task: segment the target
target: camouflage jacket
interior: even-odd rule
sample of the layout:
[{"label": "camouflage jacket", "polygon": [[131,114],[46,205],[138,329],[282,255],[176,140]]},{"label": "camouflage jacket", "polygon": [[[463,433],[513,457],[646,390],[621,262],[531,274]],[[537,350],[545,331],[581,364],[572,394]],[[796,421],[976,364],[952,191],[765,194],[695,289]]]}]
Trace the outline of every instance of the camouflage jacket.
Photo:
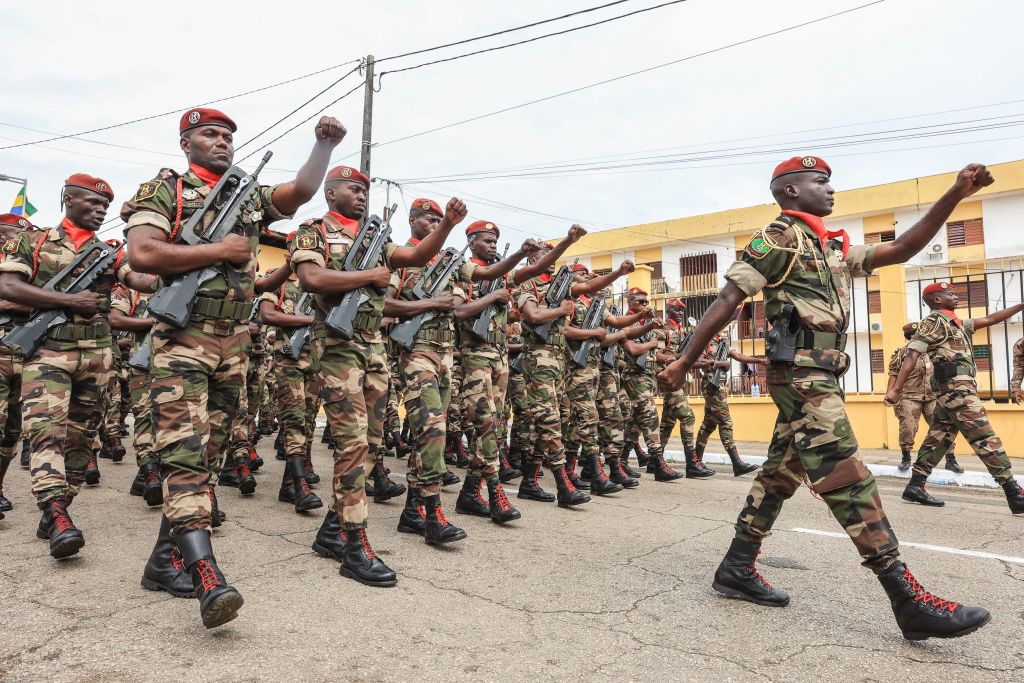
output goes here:
[{"label": "camouflage jacket", "polygon": [[[488,329],[488,337],[496,342],[485,342],[476,337],[471,331],[476,318],[470,318],[459,324],[459,336],[462,346],[469,349],[483,346],[504,348],[508,342],[508,306],[498,306],[495,314],[491,319]],[[464,283],[464,288],[468,301],[479,298],[484,287],[490,287],[490,281],[483,281],[476,283],[469,281]],[[513,279],[516,271],[514,270],[502,277],[504,287],[508,289],[512,288]],[[489,265],[482,260],[470,257],[469,262],[481,267]]]},{"label": "camouflage jacket", "polygon": [[[4,259],[0,264],[0,272],[9,272],[23,275],[29,284],[41,287],[76,258],[78,252],[99,241],[94,235],[78,249],[60,226],[42,231],[26,231],[3,244]],[[116,282],[124,282],[131,270],[122,251],[114,265],[99,277],[90,290],[105,297],[107,302],[96,315],[90,318],[79,314],[70,314],[68,323],[51,328],[43,344],[46,349],[62,351],[83,348],[105,348],[113,345],[109,325],[109,298]],[[80,332],[90,338],[71,340],[71,336],[84,336]]]},{"label": "camouflage jacket", "polygon": [[[268,301],[273,304],[276,310],[287,315],[295,315],[298,302],[303,293],[301,288],[295,280],[290,278],[276,290],[262,293],[257,299],[257,306],[264,301]],[[271,346],[274,352],[284,352],[286,344],[295,328],[280,328],[268,325],[264,329],[273,328],[276,332]],[[265,346],[261,335],[260,341],[261,346]],[[257,341],[254,337],[254,352]],[[261,353],[265,353],[265,349],[261,349]]]},{"label": "camouflage jacket", "polygon": [[[125,234],[137,225],[149,225],[159,228],[181,244],[180,230],[193,214],[200,209],[211,189],[191,170],[180,176],[171,169],[162,169],[155,179],[141,184],[133,198],[124,203],[120,216],[126,223]],[[257,266],[258,236],[273,222],[290,218],[274,207],[271,196],[276,187],[261,185],[256,188],[241,214],[241,219],[233,232],[250,238],[251,258],[239,267],[224,262],[219,265],[220,274],[199,286],[198,295],[206,298],[245,301],[253,301]],[[208,224],[215,217],[211,215],[206,218]]]},{"label": "camouflage jacket", "polygon": [[[709,343],[701,355],[700,360],[713,362],[716,361],[721,345],[726,343],[725,339],[715,336]],[[700,372],[701,377],[702,387],[711,387],[715,368],[712,367]],[[726,383],[728,374],[728,369],[723,369],[718,384],[719,387],[724,387]]]},{"label": "camouflage jacket", "polygon": [[[645,374],[653,377],[658,370],[658,363],[655,356],[659,352],[664,353],[669,347],[669,336],[665,329],[659,329],[657,328],[651,331],[651,339],[657,342],[656,346],[647,352],[647,361],[642,369],[635,361],[637,357],[631,356],[625,349],[624,345],[620,345],[623,352],[619,356],[626,359],[625,368],[623,372],[627,374]],[[639,343],[640,339],[633,339],[634,342]],[[639,322],[634,325],[643,325],[643,322]]]},{"label": "camouflage jacket", "polygon": [[[550,276],[542,275],[522,283],[515,291],[513,295],[517,307],[522,310],[526,302],[531,301],[540,308],[547,307],[544,299],[551,281]],[[564,330],[567,323],[567,317],[559,317],[552,323],[550,339],[553,346],[565,346]],[[533,332],[529,325],[524,321],[522,325],[523,333],[523,342],[526,348],[542,347],[548,345],[548,340],[541,340]]]},{"label": "camouflage jacket", "polygon": [[[141,293],[123,286],[117,286],[113,290],[111,302],[111,309],[115,309],[127,316],[141,318],[145,316],[150,295]],[[147,335],[147,332],[135,332],[129,354],[135,351]]]},{"label": "camouflage jacket", "polygon": [[1013,372],[1009,388],[1011,392],[1020,390],[1024,376],[1024,337],[1015,343],[1012,349],[1012,356]]},{"label": "camouflage jacket", "polygon": [[[927,401],[935,398],[932,386],[933,367],[930,359],[927,354],[921,354],[918,359],[913,370],[906,380],[902,390],[901,397],[905,399]],[[888,376],[893,377],[898,376],[909,349],[909,345],[905,345],[895,351],[891,356],[888,367]]]},{"label": "camouflage jacket", "polygon": [[[593,299],[586,295],[581,295],[574,300],[574,309],[571,319],[571,327],[582,328],[589,308]],[[603,350],[599,342],[594,341],[587,357],[587,364],[596,368]],[[580,347],[581,342],[574,342],[566,346],[567,362],[571,359]],[[599,325],[603,326],[611,315],[606,307]],[[566,369],[573,370],[577,366],[567,364]]]},{"label": "camouflage jacket", "polygon": [[[434,316],[423,324],[415,342],[414,350],[437,351],[437,350],[450,351],[457,345],[456,328],[453,314],[434,310]],[[412,291],[426,271],[427,267],[408,267],[392,274],[391,289],[399,299],[413,299]],[[478,266],[471,261],[465,261],[460,269],[454,273],[447,285],[445,292],[450,293],[456,298],[456,305],[463,303],[468,299],[464,285],[469,286],[472,282],[472,275]],[[419,240],[412,238],[404,246],[413,247],[419,244]]]},{"label": "camouflage jacket", "polygon": [[[975,323],[970,318],[959,323],[946,312],[935,310],[923,319],[906,348],[928,355],[934,368],[932,379],[932,386],[937,389],[953,384],[968,382],[973,386],[977,370],[973,354],[972,336],[975,330]],[[956,374],[949,380],[940,383],[933,374],[940,369],[940,363],[956,362]]]},{"label": "camouflage jacket", "polygon": [[[292,241],[289,257],[292,269],[296,270],[299,264],[307,262],[332,270],[341,270],[358,233],[358,221],[346,218],[334,212],[330,212],[321,219],[308,221],[300,227]],[[369,286],[365,291],[370,297],[358,307],[354,338],[366,343],[383,343],[383,338],[380,328],[380,320],[383,314],[385,293]],[[315,295],[315,316],[317,320],[323,321],[331,309],[341,301],[341,295]],[[388,241],[376,266],[391,268],[390,259],[398,247],[394,242]],[[326,335],[328,339],[333,338],[321,324],[317,329],[317,336]]]},{"label": "camouflage jacket", "polygon": [[726,272],[725,277],[750,297],[764,290],[764,307],[766,319],[775,323],[787,303],[793,305],[804,329],[816,333],[814,347],[797,349],[793,365],[842,373],[849,367],[849,357],[841,348],[850,321],[852,277],[872,274],[875,245],[851,245],[844,256],[837,241],[829,241],[825,248],[813,230],[802,220],[786,215],[782,215],[768,226],[756,233],[739,258]]}]

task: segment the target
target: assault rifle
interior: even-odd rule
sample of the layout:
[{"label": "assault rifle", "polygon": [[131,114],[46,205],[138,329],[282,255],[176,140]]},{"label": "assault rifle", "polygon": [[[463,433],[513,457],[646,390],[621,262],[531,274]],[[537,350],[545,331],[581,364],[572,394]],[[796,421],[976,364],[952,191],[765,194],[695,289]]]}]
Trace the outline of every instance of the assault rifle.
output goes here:
[{"label": "assault rifle", "polygon": [[[608,346],[602,356],[602,362],[606,367],[615,368],[617,359],[617,344],[613,344]],[[613,305],[610,312],[612,316],[619,316],[618,308]],[[612,333],[616,329],[610,326],[606,328],[608,333]]]},{"label": "assault rifle", "polygon": [[[719,344],[716,354],[715,361],[720,362],[727,360],[731,346],[731,339],[727,335]],[[726,368],[716,367],[710,378],[711,385],[716,387],[720,385],[723,373],[726,372]]]},{"label": "assault rifle", "polygon": [[[251,175],[234,165],[225,173],[206,198],[201,209],[192,215],[182,228],[180,236],[188,245],[210,244],[219,242],[232,232],[239,220],[244,206],[250,200],[255,189],[257,176],[272,156],[272,152],[267,151],[256,170]],[[152,317],[182,329],[188,324],[199,287],[219,274],[218,268],[211,265],[175,276],[151,298],[148,309]],[[204,228],[205,216],[214,215],[208,226]]]},{"label": "assault rifle", "polygon": [[[591,301],[582,323],[582,329],[594,329],[599,326],[603,317],[606,304],[603,298],[596,298]],[[575,353],[572,358],[573,363],[578,367],[582,368],[586,367],[587,358],[596,341],[595,339],[586,339],[581,342],[579,349]]]},{"label": "assault rifle", "polygon": [[[496,304],[491,304],[484,309],[477,317],[474,321],[470,331],[481,340],[486,342],[491,321],[497,313],[498,308]],[[482,284],[479,289],[479,296],[483,297],[498,290],[504,283],[504,277],[499,277]],[[509,248],[507,243],[500,260],[504,260]]]},{"label": "assault rifle", "polygon": [[[307,341],[310,329],[309,324],[301,327],[295,328],[292,332],[286,345],[286,350],[293,360],[298,360]],[[310,315],[312,311],[312,296],[308,293],[303,293],[300,297],[296,305],[295,310],[295,315]]]},{"label": "assault rifle", "polygon": [[[557,308],[569,296],[574,279],[572,268],[579,262],[578,258],[570,265],[562,265],[552,279],[545,294],[545,304],[548,309]],[[542,341],[547,341],[550,336],[555,319],[542,324],[531,331]]]},{"label": "assault rifle", "polygon": [[[647,366],[650,351],[646,351],[631,360],[638,368],[643,369]],[[637,342],[642,344],[649,342],[653,339],[653,330],[650,330],[636,339]]]},{"label": "assault rifle", "polygon": [[150,371],[150,358],[152,350],[152,337],[153,333],[152,328],[145,336],[138,349],[130,355],[127,364],[133,368],[145,372]]},{"label": "assault rifle", "polygon": [[[80,253],[67,265],[42,286],[43,290],[68,294],[74,294],[85,291],[95,283],[99,277],[115,263],[121,246],[120,242],[95,242]],[[4,336],[0,343],[15,351],[19,351],[25,360],[30,359],[36,352],[50,329],[69,321],[68,311],[64,309],[51,309],[36,312],[27,321]],[[73,275],[78,269],[82,269],[77,275]]]},{"label": "assault rifle", "polygon": [[[412,296],[417,300],[431,299],[446,288],[452,276],[462,266],[464,254],[468,248],[468,243],[460,252],[451,247],[445,249],[424,272],[412,291]],[[426,311],[395,325],[390,334],[390,338],[394,340],[404,349],[409,350],[413,348],[417,336],[423,324],[436,316],[436,311]]]},{"label": "assault rifle", "polygon": [[686,319],[689,327],[688,331],[682,336],[676,351],[677,354],[681,354],[689,343],[693,336],[695,331],[695,327],[697,324],[697,320],[691,316]]},{"label": "assault rifle", "polygon": [[[384,247],[390,238],[390,218],[398,208],[396,203],[387,214],[389,218],[386,222],[374,214],[363,222],[347,255],[342,267],[343,271],[362,271],[370,269],[378,263]],[[340,302],[328,312],[325,323],[330,330],[347,340],[352,338],[354,331],[354,322],[359,306],[369,299],[370,295],[366,287],[346,291]]]}]

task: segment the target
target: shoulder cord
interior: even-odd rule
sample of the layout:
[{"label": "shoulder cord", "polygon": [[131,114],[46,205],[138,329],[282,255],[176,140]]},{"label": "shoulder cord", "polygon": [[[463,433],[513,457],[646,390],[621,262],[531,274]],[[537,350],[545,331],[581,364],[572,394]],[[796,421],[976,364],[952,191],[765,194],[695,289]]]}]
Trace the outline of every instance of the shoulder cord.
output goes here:
[{"label": "shoulder cord", "polygon": [[[777,288],[783,284],[789,276],[800,254],[804,250],[805,242],[805,237],[802,230],[797,227],[794,227],[797,242],[797,246],[793,248],[783,246],[767,235],[767,228],[762,228],[759,234],[762,238],[771,248],[794,254],[793,255],[786,270],[779,280],[773,283],[766,284],[766,288]],[[781,227],[784,224],[772,223],[769,227],[773,225]],[[817,254],[812,251],[817,262]]]},{"label": "shoulder cord", "polygon": [[32,259],[32,273],[30,278],[30,282],[33,281],[38,273],[39,267],[39,254],[49,232],[44,230],[41,234],[33,250]]},{"label": "shoulder cord", "polygon": [[176,207],[175,220],[170,237],[169,241],[173,242],[181,231],[181,222],[183,207],[182,195],[183,189],[183,184],[182,177],[180,176],[176,179],[175,190],[175,201]]}]

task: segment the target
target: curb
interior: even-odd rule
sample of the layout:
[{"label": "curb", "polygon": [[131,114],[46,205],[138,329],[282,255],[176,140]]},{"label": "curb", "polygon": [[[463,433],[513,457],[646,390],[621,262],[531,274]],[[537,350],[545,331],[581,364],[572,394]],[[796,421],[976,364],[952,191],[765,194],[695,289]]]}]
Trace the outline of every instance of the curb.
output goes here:
[{"label": "curb", "polygon": [[[996,489],[1001,488],[988,472],[967,470],[962,474],[956,474],[936,467],[928,478],[928,484]],[[912,471],[900,472],[895,465],[873,464],[866,464],[869,471],[876,477],[890,477],[909,480]],[[726,453],[705,453],[703,459],[704,463],[723,465],[730,465],[731,461]],[[665,451],[666,460],[676,463],[685,463],[684,453],[680,451]],[[744,456],[744,460],[752,464],[763,465],[767,458],[763,456]],[[1024,476],[1018,475],[1014,478],[1024,486]]]}]

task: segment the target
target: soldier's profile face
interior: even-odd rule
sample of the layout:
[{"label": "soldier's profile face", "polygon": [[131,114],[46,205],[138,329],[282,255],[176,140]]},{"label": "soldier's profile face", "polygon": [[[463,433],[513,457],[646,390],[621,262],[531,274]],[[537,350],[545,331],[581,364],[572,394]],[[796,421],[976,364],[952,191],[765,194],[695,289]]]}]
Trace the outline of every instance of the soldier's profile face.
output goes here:
[{"label": "soldier's profile face", "polygon": [[834,204],[834,191],[827,176],[821,173],[805,173],[794,174],[787,188],[787,195],[791,197],[796,210],[822,217],[831,215]]},{"label": "soldier's profile face", "polygon": [[412,236],[418,239],[422,239],[429,235],[440,223],[441,217],[436,214],[429,212],[418,211],[410,214],[409,221]]},{"label": "soldier's profile face", "polygon": [[954,293],[952,289],[948,289],[931,294],[929,297],[935,308],[949,310],[954,310],[959,301],[959,297]]},{"label": "soldier's profile face", "polygon": [[212,124],[194,129],[181,138],[180,144],[189,162],[216,173],[224,173],[231,167],[234,153],[233,136],[229,129]]},{"label": "soldier's profile face", "polygon": [[97,230],[104,221],[110,201],[106,196],[76,187],[68,187],[65,191],[64,199],[65,203],[65,215],[79,227],[91,230]]}]

